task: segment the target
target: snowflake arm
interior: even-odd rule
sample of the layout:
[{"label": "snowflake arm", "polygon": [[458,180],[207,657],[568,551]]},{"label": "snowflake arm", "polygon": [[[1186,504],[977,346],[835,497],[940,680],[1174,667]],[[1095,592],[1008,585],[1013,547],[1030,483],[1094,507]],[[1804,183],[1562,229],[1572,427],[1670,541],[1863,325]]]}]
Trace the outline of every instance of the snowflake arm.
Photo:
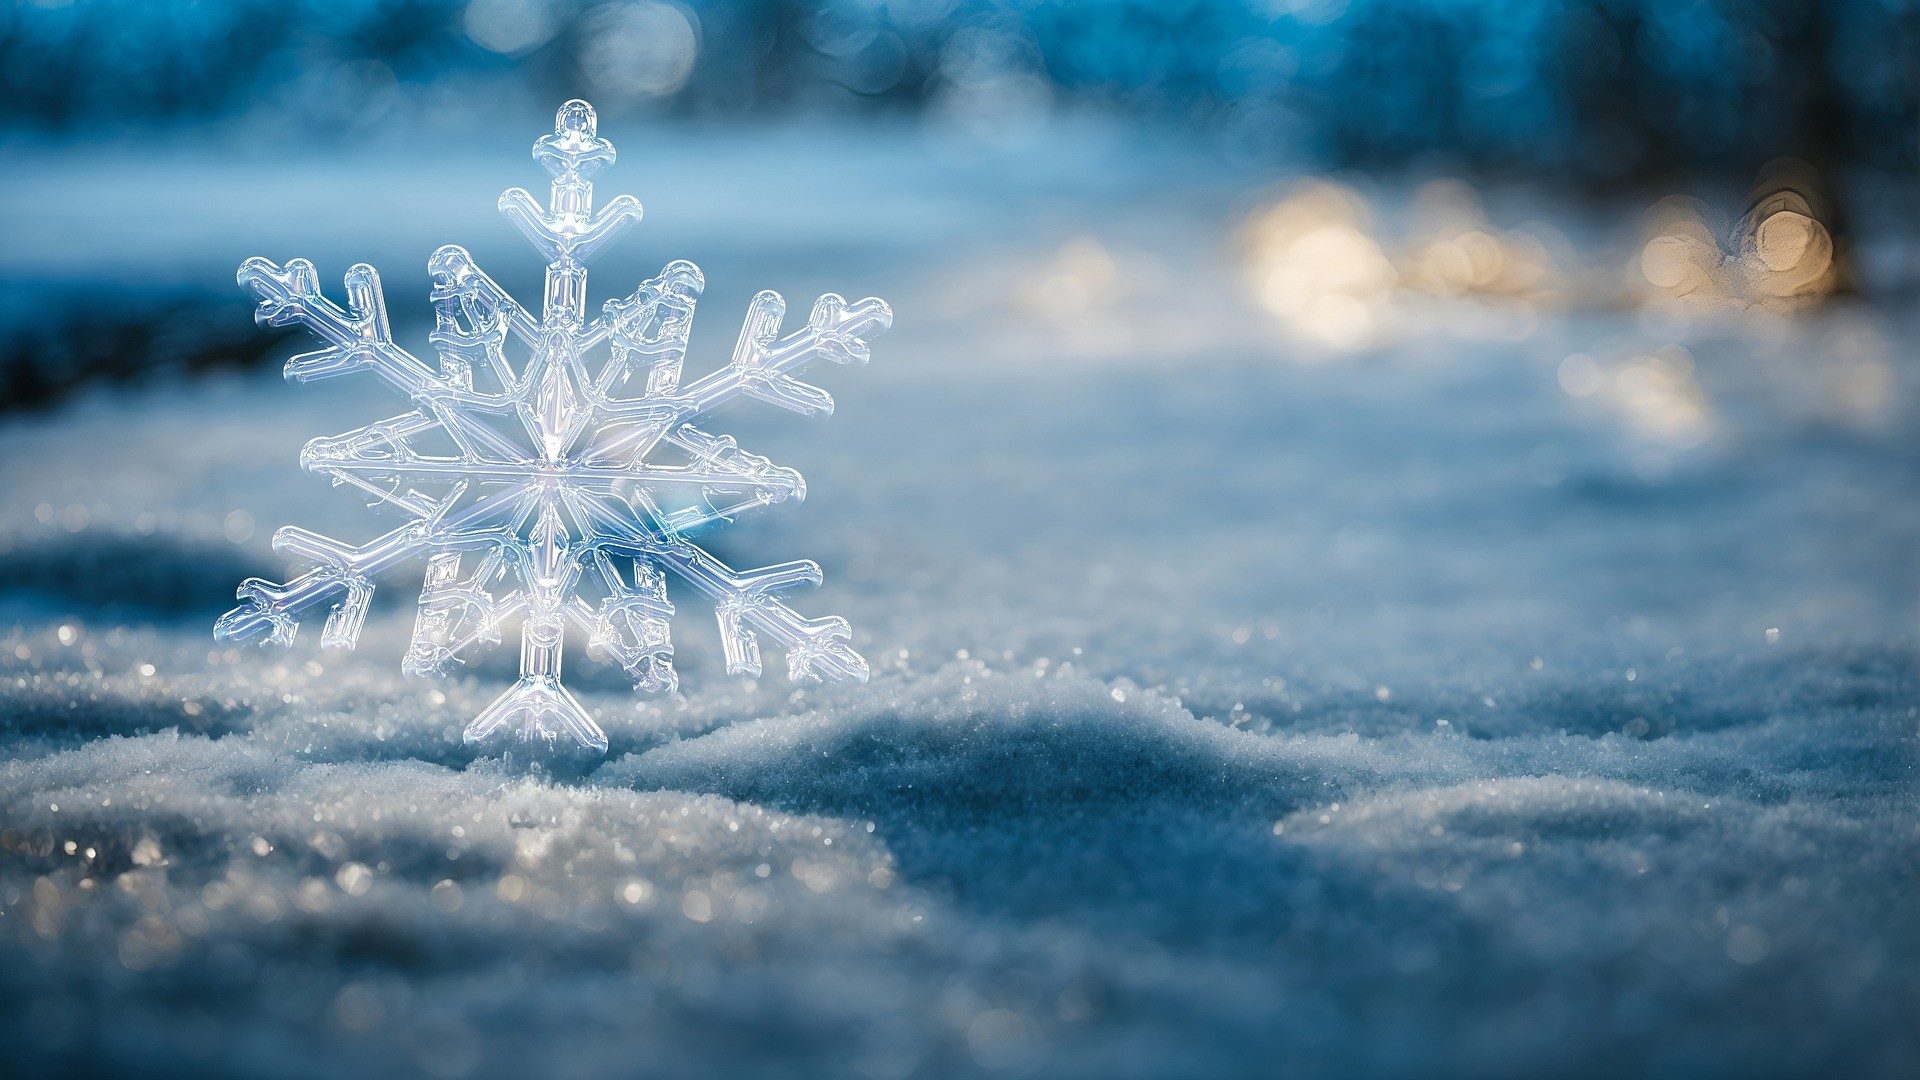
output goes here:
[{"label": "snowflake arm", "polygon": [[363,545],[349,546],[296,526],[284,526],[274,534],[274,550],[288,552],[318,566],[281,586],[255,577],[241,584],[236,595],[246,603],[222,616],[216,625],[216,636],[226,641],[291,645],[302,613],[321,604],[329,605],[329,632],[323,633],[323,646],[350,650],[355,643],[378,574],[418,554],[437,549],[456,549],[476,543],[499,542],[510,535],[491,523],[516,513],[523,500],[519,492],[513,492],[474,504],[451,521],[438,520],[437,512],[391,531]]},{"label": "snowflake arm", "polygon": [[714,601],[729,674],[758,676],[762,670],[756,631],[763,632],[787,650],[789,676],[797,681],[867,681],[866,661],[845,642],[851,632],[848,622],[838,617],[808,620],[773,597],[800,585],[819,585],[823,576],[818,564],[804,560],[740,572],[686,539],[673,527],[646,529],[632,524],[627,516],[600,498],[583,495],[580,499],[582,516],[602,545],[639,563],[665,566]]},{"label": "snowflake arm", "polygon": [[608,591],[608,598],[596,611],[581,602],[575,616],[582,630],[590,635],[588,648],[619,663],[632,680],[636,693],[670,692],[677,688],[677,676],[672,666],[669,619],[675,609],[667,597],[665,578],[645,558],[631,561],[635,578],[631,584],[604,550],[594,551],[594,569]]},{"label": "snowflake arm", "polygon": [[[324,609],[323,646],[351,649],[367,617],[377,578],[415,556],[427,559],[412,639],[402,666],[411,675],[443,675],[469,648],[497,644],[515,623],[521,636],[521,678],[468,727],[470,745],[598,756],[607,738],[559,679],[567,634],[625,671],[638,693],[675,690],[669,576],[712,600],[729,673],[759,675],[762,637],[784,649],[792,679],[864,681],[868,673],[844,618],[805,618],[776,597],[822,579],[818,564],[803,560],[738,572],[690,540],[693,534],[746,511],[806,496],[801,475],[696,424],[743,395],[808,416],[830,415],[833,398],[796,376],[816,360],[862,365],[870,337],[889,327],[891,312],[881,300],[821,296],[804,327],[782,337],[785,302],[772,291],[755,295],[729,364],[687,384],[681,379],[693,317],[705,281],[697,267],[677,260],[586,320],[586,261],[642,218],[640,203],[625,195],[594,208],[592,178],[616,160],[589,106],[576,100],[561,107],[553,133],[535,142],[534,157],[553,178],[547,206],[517,187],[501,195],[499,210],[548,262],[540,312],[518,303],[457,246],[443,246],[430,257],[433,365],[394,343],[377,274],[365,264],[348,269],[344,307],[323,296],[311,262],[247,259],[238,278],[259,299],[258,322],[307,327],[325,347],[289,359],[287,377],[303,382],[370,370],[411,401],[407,412],[305,445],[301,465],[409,520],[357,547],[291,525],[277,532],[274,546],[313,567],[282,585],[251,578],[238,589],[241,604],[215,625],[220,639],[290,645],[303,616]],[[524,365],[509,360],[509,346],[527,351]]]},{"label": "snowflake arm", "polygon": [[399,389],[410,391],[434,377],[426,366],[392,341],[384,299],[376,269],[366,264],[354,264],[344,277],[349,307],[342,310],[319,291],[316,268],[306,259],[293,259],[282,268],[258,256],[244,261],[236,277],[260,299],[255,316],[257,324],[278,327],[300,324],[328,344],[327,348],[291,357],[286,366],[286,377],[297,382],[315,381],[365,369],[374,370]]},{"label": "snowflake arm", "polygon": [[762,292],[754,298],[731,365],[687,387],[688,420],[711,411],[743,393],[810,417],[830,415],[835,404],[824,389],[795,380],[792,373],[821,358],[843,365],[864,365],[870,356],[865,337],[891,327],[891,308],[876,298],[868,298],[851,305],[835,294],[824,295],[816,302],[806,327],[784,338],[776,338],[786,307],[778,293]]}]

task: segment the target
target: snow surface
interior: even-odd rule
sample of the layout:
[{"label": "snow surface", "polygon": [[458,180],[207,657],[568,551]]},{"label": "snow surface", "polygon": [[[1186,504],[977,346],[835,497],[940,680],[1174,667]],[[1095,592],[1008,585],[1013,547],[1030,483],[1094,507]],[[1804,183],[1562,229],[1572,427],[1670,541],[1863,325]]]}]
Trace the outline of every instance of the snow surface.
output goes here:
[{"label": "snow surface", "polygon": [[[372,415],[377,387],[295,388],[262,376],[117,391],[0,427],[0,898],[0,1047],[15,1073],[277,1076],[776,1075],[1291,1076],[1903,1074],[1920,1052],[1920,799],[1916,799],[1920,386],[1898,367],[1868,402],[1845,377],[1862,337],[1911,342],[1920,325],[1854,304],[1793,320],[1540,313],[1525,333],[1494,332],[1462,302],[1356,356],[1313,361],[1237,295],[1230,235],[1247,182],[1118,189],[1069,205],[1004,199],[933,169],[902,173],[990,227],[942,261],[924,221],[882,257],[802,261],[807,231],[764,261],[652,244],[645,224],[629,247],[705,260],[711,282],[688,371],[724,358],[728,323],[754,288],[887,295],[900,317],[865,372],[824,379],[841,406],[824,427],[741,409],[728,429],[808,476],[809,498],[717,537],[722,555],[754,563],[818,556],[828,581],[810,607],[847,614],[875,673],[868,687],[794,690],[776,667],[754,686],[727,680],[697,604],[675,628],[684,695],[636,704],[618,672],[571,654],[571,680],[613,741],[607,764],[577,783],[514,777],[462,751],[458,731],[511,677],[510,649],[439,685],[399,676],[418,572],[384,586],[356,654],[214,648],[209,626],[246,573],[279,571],[266,538],[283,521],[362,536],[366,511],[296,469],[299,444]],[[1686,344],[1710,427],[1697,447],[1660,441],[1613,403],[1566,394],[1556,376],[1564,356]],[[1108,303],[1035,313],[1027,297],[1068,239],[1097,235],[1119,267]],[[399,334],[423,334],[425,275],[382,265]],[[336,281],[351,235],[266,254],[315,254]],[[651,212],[668,213],[673,194],[633,183]],[[596,273],[599,296],[632,281]]]}]

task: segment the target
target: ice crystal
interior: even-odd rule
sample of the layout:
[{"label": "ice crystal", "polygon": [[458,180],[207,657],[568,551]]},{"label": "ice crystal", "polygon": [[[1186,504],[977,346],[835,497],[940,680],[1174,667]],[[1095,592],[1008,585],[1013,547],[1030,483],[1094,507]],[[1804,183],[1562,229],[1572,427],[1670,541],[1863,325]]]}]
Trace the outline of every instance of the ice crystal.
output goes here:
[{"label": "ice crystal", "polygon": [[[323,648],[352,649],[364,623],[378,576],[416,555],[428,560],[405,672],[438,677],[470,646],[496,644],[515,621],[521,634],[521,677],[466,728],[465,740],[478,748],[598,758],[607,738],[560,679],[566,632],[583,634],[590,650],[622,666],[638,693],[674,690],[668,574],[712,599],[729,674],[759,675],[761,634],[783,646],[793,680],[866,680],[867,668],[842,617],[803,618],[775,595],[822,578],[811,560],[737,572],[691,540],[696,531],[754,508],[805,496],[802,476],[695,424],[742,394],[813,417],[832,412],[832,397],[793,375],[814,360],[865,363],[868,337],[889,327],[891,311],[880,299],[819,298],[805,327],[781,337],[785,302],[773,291],[754,296],[729,366],[683,385],[681,369],[702,274],[679,260],[586,320],[586,260],[642,217],[640,204],[625,194],[594,210],[592,179],[616,159],[587,102],[571,100],[559,109],[554,133],[536,141],[532,155],[553,176],[548,207],[517,187],[500,196],[499,210],[547,260],[544,301],[537,318],[484,273],[460,246],[441,247],[429,259],[438,365],[425,363],[393,342],[375,268],[356,264],[345,273],[346,308],[323,297],[311,262],[248,259],[237,276],[260,300],[255,320],[269,326],[303,325],[327,346],[289,359],[285,375],[302,382],[371,370],[412,401],[410,411],[336,436],[315,438],[301,452],[302,467],[361,491],[409,520],[366,544],[352,545],[291,525],[275,533],[274,546],[314,566],[285,584],[249,578],[214,631],[220,640],[291,644],[303,614],[324,608]],[[529,359],[516,370],[506,356],[509,338],[526,347]]]}]

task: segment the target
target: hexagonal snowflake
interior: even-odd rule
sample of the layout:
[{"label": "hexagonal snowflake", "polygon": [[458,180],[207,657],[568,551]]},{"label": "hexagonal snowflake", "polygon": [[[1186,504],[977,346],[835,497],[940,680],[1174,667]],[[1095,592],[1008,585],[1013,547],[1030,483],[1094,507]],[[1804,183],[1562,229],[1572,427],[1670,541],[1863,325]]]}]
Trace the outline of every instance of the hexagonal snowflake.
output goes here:
[{"label": "hexagonal snowflake", "polygon": [[[627,671],[639,693],[675,688],[666,581],[669,572],[713,600],[729,673],[760,673],[759,634],[783,646],[791,678],[865,681],[867,664],[849,645],[850,627],[841,617],[805,619],[774,597],[784,589],[820,582],[820,568],[808,560],[737,572],[688,539],[693,531],[750,509],[805,496],[801,475],[694,425],[704,414],[743,394],[810,416],[831,413],[832,398],[793,375],[815,359],[864,364],[868,337],[889,327],[892,313],[882,300],[822,296],[804,328],[780,337],[785,302],[772,291],[754,297],[730,365],[684,385],[680,373],[702,274],[692,263],[676,262],[586,320],[586,260],[642,216],[640,204],[625,194],[594,210],[592,178],[616,159],[587,102],[571,100],[559,110],[554,133],[537,140],[532,155],[553,177],[548,207],[519,188],[502,194],[499,209],[547,259],[545,298],[537,318],[479,269],[463,248],[444,246],[431,256],[437,366],[419,360],[392,341],[377,273],[365,263],[348,269],[344,310],[321,295],[312,263],[248,259],[237,277],[260,298],[256,321],[272,326],[304,325],[327,346],[289,359],[286,377],[302,382],[371,370],[413,401],[409,412],[306,445],[301,464],[406,516],[406,524],[363,545],[349,545],[292,525],[276,532],[274,545],[315,565],[284,585],[250,578],[215,630],[221,640],[289,644],[304,612],[327,608],[322,647],[352,649],[367,614],[376,575],[418,554],[428,560],[406,672],[439,676],[468,646],[499,643],[504,626],[519,622],[521,678],[467,727],[466,742],[488,750],[522,745],[544,754],[604,754],[607,738],[559,678],[568,628]],[[518,370],[506,358],[509,338],[530,352]]]}]

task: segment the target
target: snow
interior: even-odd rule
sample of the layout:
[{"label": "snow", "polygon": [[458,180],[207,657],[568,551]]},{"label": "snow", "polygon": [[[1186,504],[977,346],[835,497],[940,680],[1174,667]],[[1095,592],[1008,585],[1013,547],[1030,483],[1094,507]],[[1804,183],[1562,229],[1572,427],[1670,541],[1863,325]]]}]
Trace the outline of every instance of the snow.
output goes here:
[{"label": "snow", "polygon": [[[724,275],[797,293],[887,294],[900,318],[869,369],[821,377],[840,403],[830,433],[762,409],[726,413],[743,442],[807,473],[808,503],[746,520],[717,540],[723,556],[802,550],[823,556],[819,609],[846,613],[873,671],[866,687],[731,680],[699,609],[674,617],[681,694],[637,703],[619,669],[582,660],[568,676],[611,742],[607,763],[576,782],[530,780],[473,757],[459,731],[514,675],[509,649],[440,684],[401,678],[412,589],[383,588],[355,654],[224,648],[209,633],[238,576],[281,572],[266,537],[277,522],[371,536],[363,507],[293,468],[306,436],[363,422],[385,395],[347,380],[295,390],[271,373],[115,391],[0,425],[0,757],[0,1038],[15,1072],[241,1076],[830,1075],[1899,1075],[1914,1060],[1920,941],[1914,597],[1920,593],[1916,383],[1897,366],[1863,398],[1849,375],[1917,332],[1914,316],[1853,300],[1791,319],[1540,308],[1522,334],[1470,302],[1405,302],[1398,324],[1357,354],[1322,355],[1263,319],[1226,257],[1252,177],[1199,180],[1170,162],[1158,183],[995,219],[995,189],[925,182],[992,227],[944,257],[921,241],[852,266],[783,256]],[[1705,433],[1696,444],[1647,426],[1644,398],[1570,395],[1558,374],[1574,352],[1603,362],[1684,344]],[[1032,307],[1034,282],[1058,284],[1061,250],[1095,236],[1114,269],[1079,310]],[[723,359],[742,291],[705,298],[690,364]],[[386,268],[397,338],[424,337],[400,312],[426,277]],[[910,145],[862,184],[943,173]],[[597,273],[597,296],[633,283]]]}]

